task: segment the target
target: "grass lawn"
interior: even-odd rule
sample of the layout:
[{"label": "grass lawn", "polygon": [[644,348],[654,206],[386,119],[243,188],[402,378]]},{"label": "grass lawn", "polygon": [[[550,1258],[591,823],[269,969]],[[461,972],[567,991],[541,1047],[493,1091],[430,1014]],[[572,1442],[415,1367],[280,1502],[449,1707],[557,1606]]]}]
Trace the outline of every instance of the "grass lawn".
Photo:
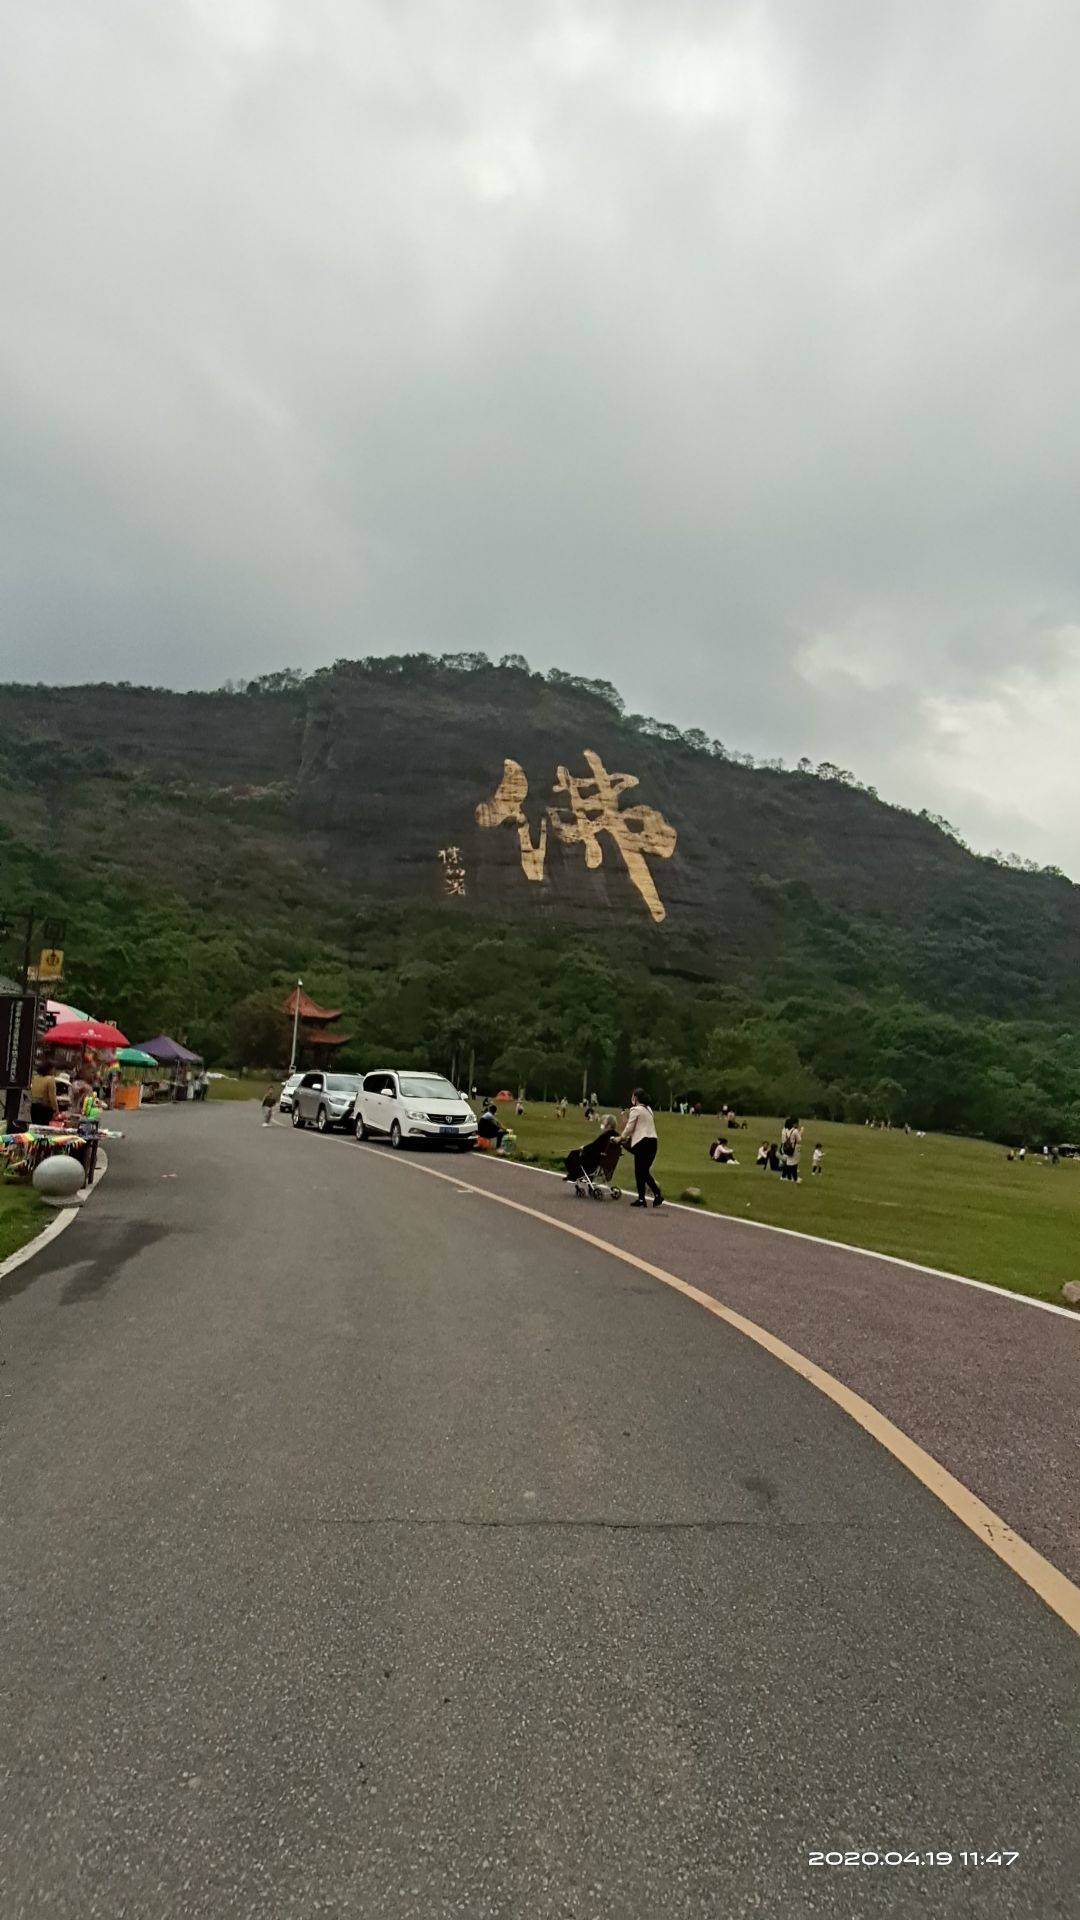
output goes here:
[{"label": "grass lawn", "polygon": [[0,1261],[17,1250],[46,1226],[55,1213],[29,1187],[15,1182],[0,1182]]},{"label": "grass lawn", "polygon": [[[759,1142],[779,1139],[779,1119],[756,1119],[727,1137],[741,1164],[722,1168],[708,1159],[708,1146],[721,1130],[715,1118],[657,1114],[660,1143],[655,1172],[666,1196],[676,1200],[687,1185],[701,1188],[704,1208],[741,1218],[774,1224],[896,1255],[1059,1303],[1063,1281],[1080,1278],[1080,1161],[1046,1165],[1039,1156],[1008,1164],[1003,1148],[985,1142],[810,1121],[805,1125],[800,1185],[793,1185],[755,1167]],[[558,1166],[568,1149],[598,1131],[573,1108],[561,1123],[551,1108],[531,1103],[521,1120],[505,1102],[499,1112],[516,1129],[518,1152]],[[825,1149],[822,1176],[810,1175],[810,1152],[816,1141]],[[632,1189],[632,1164],[624,1157],[621,1185]]]},{"label": "grass lawn", "polygon": [[[253,1074],[243,1078],[229,1076],[219,1079],[211,1079],[208,1083],[208,1100],[251,1100],[260,1101],[268,1085],[271,1081],[269,1077],[262,1078]],[[274,1081],[274,1086],[279,1086],[280,1082]]]}]

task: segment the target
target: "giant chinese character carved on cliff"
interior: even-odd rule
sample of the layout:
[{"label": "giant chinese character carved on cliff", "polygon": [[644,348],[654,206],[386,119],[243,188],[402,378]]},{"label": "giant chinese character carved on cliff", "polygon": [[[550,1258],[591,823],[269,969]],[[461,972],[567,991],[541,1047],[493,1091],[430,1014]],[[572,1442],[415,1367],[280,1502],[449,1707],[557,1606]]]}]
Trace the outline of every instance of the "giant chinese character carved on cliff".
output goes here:
[{"label": "giant chinese character carved on cliff", "polygon": [[622,795],[640,784],[635,775],[608,772],[598,754],[586,749],[584,756],[590,772],[577,777],[560,764],[554,786],[556,798],[565,798],[566,806],[552,805],[545,810],[535,840],[525,809],[529,783],[519,762],[506,758],[502,778],[493,797],[476,806],[476,822],[485,829],[511,822],[517,830],[522,870],[527,880],[540,883],[544,877],[549,830],[565,843],[583,846],[586,866],[592,871],[602,865],[603,853],[599,835],[606,833],[621,855],[628,873],[653,920],[659,924],[667,915],[647,862],[649,858],[671,858],[677,843],[676,831],[655,808],[639,804],[621,808]]}]

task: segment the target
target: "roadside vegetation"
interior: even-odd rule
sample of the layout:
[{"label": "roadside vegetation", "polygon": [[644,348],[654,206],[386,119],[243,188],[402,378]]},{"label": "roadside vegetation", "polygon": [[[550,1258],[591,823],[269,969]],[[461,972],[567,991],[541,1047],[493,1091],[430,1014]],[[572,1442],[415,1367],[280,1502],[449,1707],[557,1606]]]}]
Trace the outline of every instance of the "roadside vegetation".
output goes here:
[{"label": "roadside vegetation", "polygon": [[1,1181],[0,1186],[0,1262],[16,1251],[45,1227],[53,1216],[52,1212],[30,1187],[10,1181]]}]

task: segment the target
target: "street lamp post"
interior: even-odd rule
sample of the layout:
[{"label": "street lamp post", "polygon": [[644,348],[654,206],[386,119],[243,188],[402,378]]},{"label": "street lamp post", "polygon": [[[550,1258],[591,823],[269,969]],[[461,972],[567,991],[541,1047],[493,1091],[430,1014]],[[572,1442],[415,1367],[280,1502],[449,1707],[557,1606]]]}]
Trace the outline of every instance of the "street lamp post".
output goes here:
[{"label": "street lamp post", "polygon": [[294,998],[294,1018],[293,1025],[292,1046],[289,1069],[290,1078],[295,1070],[298,1045],[298,1033],[301,991],[302,991],[302,979],[298,978]]}]

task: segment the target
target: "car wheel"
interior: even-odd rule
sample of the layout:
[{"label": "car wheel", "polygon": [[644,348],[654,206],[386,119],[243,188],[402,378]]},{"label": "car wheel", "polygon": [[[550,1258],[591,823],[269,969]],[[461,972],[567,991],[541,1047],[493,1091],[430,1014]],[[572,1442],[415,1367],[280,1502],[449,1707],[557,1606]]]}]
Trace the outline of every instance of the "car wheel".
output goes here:
[{"label": "car wheel", "polygon": [[393,1148],[397,1150],[401,1149],[403,1145],[403,1140],[402,1131],[399,1122],[395,1119],[392,1123],[390,1131],[390,1143]]},{"label": "car wheel", "polygon": [[325,1134],[328,1129],[328,1117],[325,1107],[320,1105],[317,1112],[316,1123],[316,1127],[320,1134]]},{"label": "car wheel", "polygon": [[291,1118],[292,1126],[297,1129],[301,1129],[304,1124],[302,1115],[298,1106],[294,1105],[292,1109]]},{"label": "car wheel", "polygon": [[363,1119],[362,1116],[357,1116],[354,1129],[356,1139],[361,1142],[366,1142],[369,1138],[369,1132]]}]

